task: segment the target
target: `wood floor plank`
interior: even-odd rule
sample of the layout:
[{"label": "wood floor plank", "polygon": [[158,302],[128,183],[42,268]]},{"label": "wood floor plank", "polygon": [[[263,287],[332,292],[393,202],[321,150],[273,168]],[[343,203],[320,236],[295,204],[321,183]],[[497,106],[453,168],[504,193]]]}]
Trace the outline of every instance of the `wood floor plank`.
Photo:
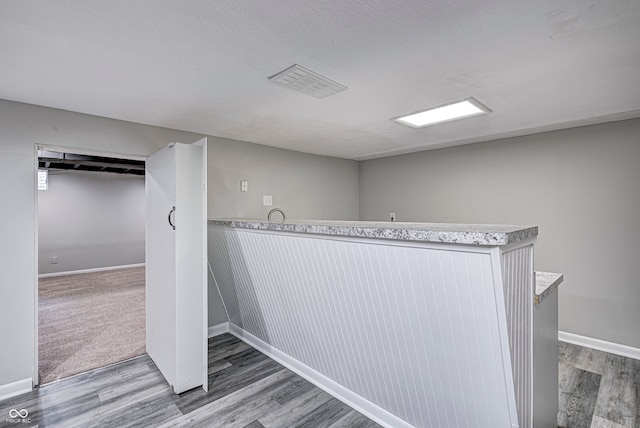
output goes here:
[{"label": "wood floor plank", "polygon": [[229,367],[231,367],[231,364],[227,361],[223,359],[224,360],[218,360],[211,362],[209,362],[208,367],[208,375],[210,375],[214,373],[216,373]]},{"label": "wood floor plank", "polygon": [[182,416],[176,404],[178,398],[160,374],[157,372],[152,374],[159,376],[147,376],[142,380],[125,384],[119,384],[108,389],[108,394],[97,393],[101,400],[100,415],[94,420],[98,426],[112,426],[116,427],[137,426],[136,422],[142,420],[149,426],[156,426],[166,421]]},{"label": "wood floor plank", "polygon": [[595,411],[596,415],[629,428],[635,428],[637,420],[637,383],[636,364],[634,360],[615,355],[608,354],[603,375],[603,381],[599,391]]},{"label": "wood floor plank", "polygon": [[274,401],[281,405],[286,406],[290,401],[295,399],[299,397],[303,394],[314,389],[318,389],[314,385],[307,381],[299,377],[298,377],[288,385],[289,386],[273,396]]},{"label": "wood floor plank", "polygon": [[301,420],[303,416],[308,414],[327,402],[332,399],[332,396],[318,388],[314,387],[301,392],[298,396],[293,397],[289,400],[273,408],[269,413],[261,417],[259,421],[263,424],[265,428],[294,427],[296,422]]},{"label": "wood floor plank", "polygon": [[[625,428],[640,428],[640,361],[586,348],[576,345],[560,342],[559,347],[559,386],[560,398],[558,418],[558,425],[562,427],[569,426],[583,426]],[[598,372],[601,376],[598,390],[581,399],[581,406],[586,406],[585,402],[596,400],[592,419],[588,421],[580,412],[570,414],[572,402],[571,388],[575,386],[579,370]]]},{"label": "wood floor plank", "polygon": [[24,409],[28,411],[28,417],[39,427],[43,426],[52,427],[61,426],[82,426],[81,424],[91,418],[91,415],[100,408],[100,401],[96,394],[89,393],[84,395],[71,397],[63,403],[58,403],[54,405],[48,404],[38,389],[27,394],[24,394],[9,401],[0,402],[0,412],[3,416],[0,420],[0,426],[22,426],[14,424],[5,424],[5,415],[8,415],[11,409]]},{"label": "wood floor plank", "polygon": [[602,375],[608,353],[572,344],[560,342],[559,345],[559,363],[561,367],[564,364],[583,370]]},{"label": "wood floor plank", "polygon": [[[579,351],[574,354],[572,362],[573,366],[579,369],[590,372],[602,375],[607,359],[607,353],[601,351],[583,347],[577,347]],[[576,347],[576,344],[571,346]]]},{"label": "wood floor plank", "polygon": [[246,350],[253,349],[248,345],[241,341],[236,341],[238,342],[224,343],[217,346],[213,346],[210,350],[209,357],[209,361],[215,361],[222,360]]},{"label": "wood floor plank", "polygon": [[244,426],[243,428],[266,428],[257,420],[255,421],[254,421],[249,424]]},{"label": "wood floor plank", "polygon": [[161,426],[160,428],[173,428],[187,426],[195,428],[216,427],[224,428],[229,427],[243,427],[251,423],[269,411],[269,408],[273,407],[271,393],[285,387],[287,383],[292,381],[297,375],[282,367],[278,372],[256,381],[217,400],[213,401]]},{"label": "wood floor plank", "polygon": [[[122,402],[117,406],[103,407],[98,417],[91,419],[92,426],[101,427],[111,427],[115,428],[126,427],[140,427],[143,421],[145,426],[154,427],[158,426],[168,421],[182,417],[182,414],[172,400],[164,400],[157,396],[156,397],[128,403]],[[90,426],[86,424],[84,426]]]},{"label": "wood floor plank", "polygon": [[571,344],[564,342],[559,342],[558,351],[559,365],[565,365],[569,366],[573,365],[573,361],[574,361],[577,354],[580,350],[579,346]]},{"label": "wood floor plank", "polygon": [[202,389],[198,388],[184,393],[178,402],[178,408],[185,414],[225,396],[274,373],[282,369],[281,365],[265,356],[259,352],[254,350],[247,350],[237,356],[238,358],[230,362],[232,366],[209,376],[209,392],[205,393]]},{"label": "wood floor plank", "polygon": [[590,428],[625,428],[625,426],[614,422],[603,418],[596,415],[594,415]]},{"label": "wood floor plank", "polygon": [[360,413],[354,410],[352,410],[346,414],[331,425],[330,424],[330,428],[380,428],[380,425],[369,419]]},{"label": "wood floor plank", "polygon": [[573,367],[563,372],[560,377],[559,394],[559,404],[560,410],[558,416],[558,423],[560,427],[568,428],[577,427],[589,427],[594,414],[598,390],[600,386],[601,375],[589,372]]},{"label": "wood floor plank", "polygon": [[332,398],[313,410],[294,421],[291,426],[298,428],[327,428],[336,422],[345,415],[352,410],[347,405],[334,398]]},{"label": "wood floor plank", "polygon": [[95,388],[102,403],[105,404],[123,397],[126,397],[132,400],[152,394],[156,391],[161,392],[166,391],[166,381],[158,371],[147,368],[147,370],[139,370],[135,376],[129,377],[120,377],[116,374],[112,376],[110,384],[101,388]]},{"label": "wood floor plank", "polygon": [[640,360],[634,360],[636,370],[635,371],[635,381],[634,381],[636,388],[636,419],[635,428],[640,428]]}]

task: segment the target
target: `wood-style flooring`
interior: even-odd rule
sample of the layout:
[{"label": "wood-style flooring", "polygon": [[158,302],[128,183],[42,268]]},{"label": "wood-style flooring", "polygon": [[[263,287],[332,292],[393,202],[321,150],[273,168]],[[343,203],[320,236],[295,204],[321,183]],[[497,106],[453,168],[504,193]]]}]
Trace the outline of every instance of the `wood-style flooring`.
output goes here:
[{"label": "wood-style flooring", "polygon": [[[49,384],[29,393],[0,402],[0,427],[181,427],[268,428],[273,427],[378,427],[375,423],[229,334],[225,334],[209,340],[209,392],[205,393],[200,387],[176,396],[147,355],[111,366],[95,370]],[[640,428],[640,361],[560,342],[559,349],[559,370],[560,410],[557,424],[564,428]],[[29,411],[30,423],[16,423],[7,416],[12,409]]]},{"label": "wood-style flooring", "polygon": [[559,403],[558,426],[566,428],[640,428],[640,361],[566,343],[560,342],[559,347]]},{"label": "wood-style flooring", "polygon": [[[209,340],[209,392],[197,388],[176,396],[150,358],[146,355],[111,366],[95,370],[49,384],[29,393],[0,402],[0,426],[5,427],[178,427],[182,426],[197,427],[251,428],[290,427],[379,427],[375,423],[269,358],[230,335],[226,334]],[[12,409],[27,410],[31,424],[17,424],[7,416]]]}]

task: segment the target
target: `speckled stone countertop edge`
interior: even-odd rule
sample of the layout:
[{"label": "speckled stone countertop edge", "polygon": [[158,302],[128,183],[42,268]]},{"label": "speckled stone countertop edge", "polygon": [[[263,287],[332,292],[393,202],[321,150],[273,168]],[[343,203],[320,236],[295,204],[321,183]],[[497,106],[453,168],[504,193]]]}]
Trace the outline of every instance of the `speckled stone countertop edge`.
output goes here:
[{"label": "speckled stone countertop edge", "polygon": [[563,282],[563,274],[538,271],[535,271],[535,303],[538,304],[541,302],[555,290],[557,289],[559,285]]},{"label": "speckled stone countertop edge", "polygon": [[538,226],[485,225],[432,223],[364,222],[298,220],[281,223],[250,219],[211,219],[208,224],[226,227],[259,230],[265,230],[335,236],[397,240],[416,242],[446,243],[485,246],[503,246],[536,237],[538,233]]}]

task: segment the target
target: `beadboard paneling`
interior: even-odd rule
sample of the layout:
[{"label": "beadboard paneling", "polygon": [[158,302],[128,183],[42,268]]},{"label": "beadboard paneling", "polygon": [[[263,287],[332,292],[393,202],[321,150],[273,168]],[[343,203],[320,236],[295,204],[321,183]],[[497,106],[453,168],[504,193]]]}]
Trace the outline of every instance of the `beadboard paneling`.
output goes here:
[{"label": "beadboard paneling", "polygon": [[533,349],[533,319],[532,319],[535,289],[533,278],[533,244],[502,253],[502,273],[507,323],[517,406],[519,423],[521,428],[531,428],[533,421],[532,397],[533,391],[533,365],[532,361]]},{"label": "beadboard paneling", "polygon": [[232,322],[275,348],[416,427],[512,427],[509,391],[506,384],[511,381],[510,367],[504,367],[496,305],[504,296],[495,296],[493,271],[489,252],[440,250],[426,246],[380,245],[375,241],[319,238],[311,236],[231,229],[209,226],[210,263]]}]

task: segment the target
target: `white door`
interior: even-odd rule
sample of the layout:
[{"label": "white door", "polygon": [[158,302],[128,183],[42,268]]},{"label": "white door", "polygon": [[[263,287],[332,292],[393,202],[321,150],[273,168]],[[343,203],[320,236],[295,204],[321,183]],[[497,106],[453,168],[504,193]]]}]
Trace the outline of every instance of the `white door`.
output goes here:
[{"label": "white door", "polygon": [[147,352],[177,394],[199,386],[207,389],[207,318],[206,189],[206,138],[190,145],[174,143],[150,156],[146,161],[146,339]]}]

